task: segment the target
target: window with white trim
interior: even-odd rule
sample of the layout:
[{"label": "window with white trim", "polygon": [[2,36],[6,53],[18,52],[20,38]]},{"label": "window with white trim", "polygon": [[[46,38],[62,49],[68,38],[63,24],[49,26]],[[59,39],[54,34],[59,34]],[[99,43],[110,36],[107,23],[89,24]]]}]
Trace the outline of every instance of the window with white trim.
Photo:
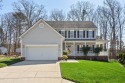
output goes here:
[{"label": "window with white trim", "polygon": [[74,38],[74,30],[70,30],[70,38]]},{"label": "window with white trim", "polygon": [[83,38],[83,30],[80,30],[79,33],[79,38]]},{"label": "window with white trim", "polygon": [[65,30],[61,30],[61,34],[64,38],[65,36]]},{"label": "window with white trim", "polygon": [[89,38],[93,38],[93,30],[89,30]]}]

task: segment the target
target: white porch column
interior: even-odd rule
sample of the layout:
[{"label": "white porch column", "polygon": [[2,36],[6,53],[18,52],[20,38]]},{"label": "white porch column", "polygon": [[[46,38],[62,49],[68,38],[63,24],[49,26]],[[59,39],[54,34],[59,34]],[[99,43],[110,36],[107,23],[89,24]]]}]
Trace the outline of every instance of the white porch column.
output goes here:
[{"label": "white porch column", "polygon": [[66,41],[64,42],[65,48],[65,50],[67,50],[66,47]]},{"label": "white porch column", "polygon": [[105,45],[104,47],[105,43],[103,43],[103,51],[105,47]]},{"label": "white porch column", "polygon": [[76,53],[75,50],[75,42],[73,42],[73,53],[74,57]]},{"label": "white porch column", "polygon": [[[96,47],[96,42],[94,45],[94,50]],[[94,53],[93,51],[94,55],[96,54]]]}]

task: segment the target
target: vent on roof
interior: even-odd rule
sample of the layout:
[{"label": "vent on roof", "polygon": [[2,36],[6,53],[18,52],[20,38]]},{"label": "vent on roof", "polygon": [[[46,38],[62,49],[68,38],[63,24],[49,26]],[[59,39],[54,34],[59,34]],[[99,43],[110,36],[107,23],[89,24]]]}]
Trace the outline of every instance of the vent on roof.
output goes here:
[{"label": "vent on roof", "polygon": [[39,26],[39,28],[44,28],[44,23],[40,23]]}]

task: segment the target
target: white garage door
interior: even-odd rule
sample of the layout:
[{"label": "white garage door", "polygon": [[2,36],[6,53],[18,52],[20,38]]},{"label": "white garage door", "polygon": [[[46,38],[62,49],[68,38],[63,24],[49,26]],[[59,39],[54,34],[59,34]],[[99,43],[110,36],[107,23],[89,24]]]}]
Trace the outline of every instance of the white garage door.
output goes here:
[{"label": "white garage door", "polygon": [[27,46],[26,49],[26,60],[58,60],[58,46]]}]

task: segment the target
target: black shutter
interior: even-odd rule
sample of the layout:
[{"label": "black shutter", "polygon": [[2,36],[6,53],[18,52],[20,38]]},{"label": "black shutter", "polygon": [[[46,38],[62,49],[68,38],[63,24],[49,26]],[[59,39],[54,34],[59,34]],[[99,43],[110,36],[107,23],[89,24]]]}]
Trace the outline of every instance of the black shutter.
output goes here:
[{"label": "black shutter", "polygon": [[83,31],[83,38],[85,38],[85,31]]},{"label": "black shutter", "polygon": [[70,31],[68,31],[68,38],[70,38]]},{"label": "black shutter", "polygon": [[61,34],[61,31],[58,32]]},{"label": "black shutter", "polygon": [[76,31],[74,31],[74,38],[76,38]]},{"label": "black shutter", "polygon": [[65,31],[65,38],[67,38],[67,31]]},{"label": "black shutter", "polygon": [[77,36],[79,39],[79,31],[77,31]]},{"label": "black shutter", "polygon": [[94,30],[93,32],[93,39],[94,37]]},{"label": "black shutter", "polygon": [[87,32],[87,39],[88,37],[88,30]]}]

